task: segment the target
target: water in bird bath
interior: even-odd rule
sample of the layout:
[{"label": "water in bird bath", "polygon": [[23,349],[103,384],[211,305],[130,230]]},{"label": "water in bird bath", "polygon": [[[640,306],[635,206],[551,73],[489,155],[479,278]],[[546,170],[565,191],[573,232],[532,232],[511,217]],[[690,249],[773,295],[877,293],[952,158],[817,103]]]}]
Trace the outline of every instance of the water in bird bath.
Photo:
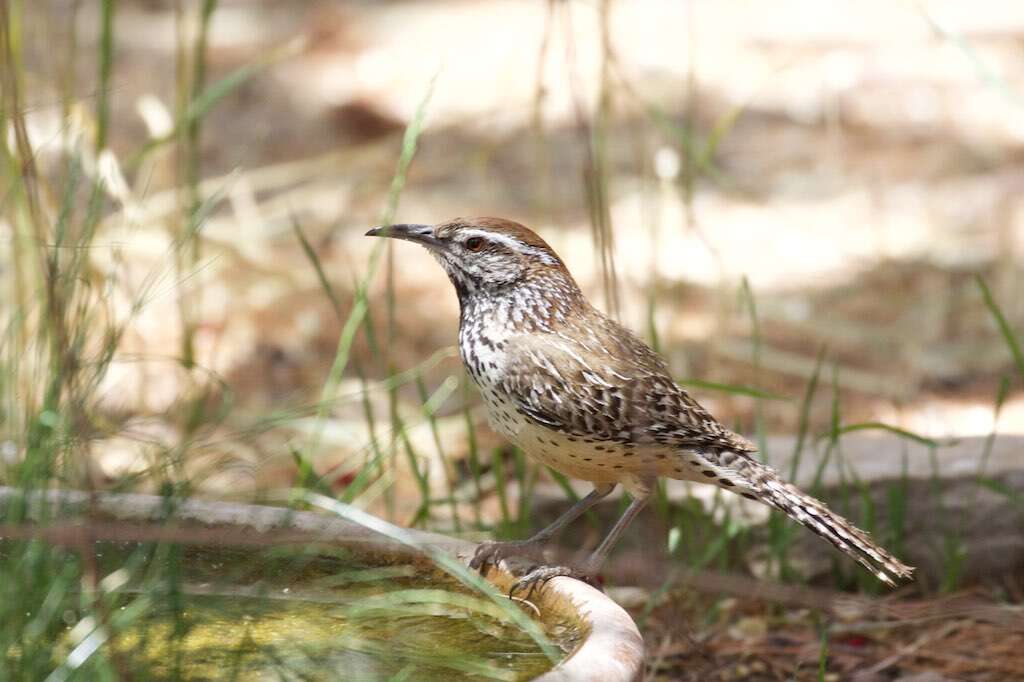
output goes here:
[{"label": "water in bird bath", "polygon": [[[141,560],[173,562],[158,582],[125,586],[126,595],[147,596],[148,607],[111,641],[137,679],[261,679],[428,680],[471,679],[520,680],[534,678],[554,665],[535,640],[503,615],[502,606],[482,594],[476,594],[429,566],[373,560],[351,550],[281,548],[262,551],[174,546],[158,550],[137,545],[102,543],[98,552],[99,574],[108,576],[119,568],[145,565]],[[562,654],[573,649],[580,635],[569,621],[541,622],[542,629]],[[55,652],[61,659],[73,645],[69,640]]]}]

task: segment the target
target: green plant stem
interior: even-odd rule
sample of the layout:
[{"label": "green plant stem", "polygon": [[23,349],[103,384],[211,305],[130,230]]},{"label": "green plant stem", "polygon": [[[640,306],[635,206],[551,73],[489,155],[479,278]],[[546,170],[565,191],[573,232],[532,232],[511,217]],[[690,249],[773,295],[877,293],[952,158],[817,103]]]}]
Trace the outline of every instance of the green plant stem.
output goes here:
[{"label": "green plant stem", "polygon": [[96,96],[96,128],[94,146],[98,152],[106,148],[110,123],[110,103],[111,77],[114,58],[114,18],[116,6],[116,0],[100,0],[100,26],[98,80],[98,90]]}]

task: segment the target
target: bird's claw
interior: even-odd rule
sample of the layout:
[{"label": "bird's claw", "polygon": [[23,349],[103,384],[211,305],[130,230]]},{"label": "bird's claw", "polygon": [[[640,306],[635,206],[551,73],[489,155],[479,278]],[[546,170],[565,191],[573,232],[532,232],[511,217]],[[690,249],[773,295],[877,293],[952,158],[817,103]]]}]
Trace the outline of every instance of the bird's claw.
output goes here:
[{"label": "bird's claw", "polygon": [[541,558],[540,553],[541,543],[534,541],[510,541],[508,542],[485,542],[478,546],[474,555],[469,564],[471,569],[483,572],[490,566],[496,566],[502,561],[509,558],[518,556],[533,559]]},{"label": "bird's claw", "polygon": [[554,577],[570,577],[585,582],[593,587],[600,588],[595,576],[587,572],[567,566],[539,566],[533,568],[525,575],[519,578],[510,588],[508,594],[510,598],[517,592],[526,590],[525,598],[529,600],[535,589],[542,586]]}]

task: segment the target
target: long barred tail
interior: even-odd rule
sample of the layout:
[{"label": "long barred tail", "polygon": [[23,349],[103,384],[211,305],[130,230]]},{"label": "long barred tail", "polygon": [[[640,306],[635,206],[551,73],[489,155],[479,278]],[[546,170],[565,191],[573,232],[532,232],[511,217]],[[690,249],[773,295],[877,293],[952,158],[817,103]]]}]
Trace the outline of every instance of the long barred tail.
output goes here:
[{"label": "long barred tail", "polygon": [[823,503],[782,480],[772,468],[751,461],[748,466],[755,470],[748,473],[751,491],[759,500],[776,508],[829,542],[862,565],[884,583],[894,587],[896,580],[909,578],[913,572],[913,568],[901,562],[873,541],[869,535],[826,507]]}]

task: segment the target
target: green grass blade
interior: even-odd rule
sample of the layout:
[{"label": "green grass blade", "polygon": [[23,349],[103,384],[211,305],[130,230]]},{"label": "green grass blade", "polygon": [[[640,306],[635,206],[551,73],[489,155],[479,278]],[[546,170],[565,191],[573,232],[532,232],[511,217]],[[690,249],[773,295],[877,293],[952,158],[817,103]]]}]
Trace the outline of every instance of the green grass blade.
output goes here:
[{"label": "green grass blade", "polygon": [[822,345],[816,357],[814,368],[801,403],[797,436],[791,460],[790,475],[790,480],[795,483],[807,436],[810,426],[810,413],[815,393],[816,393],[826,352],[826,346]]},{"label": "green grass blade", "polygon": [[[357,333],[368,313],[367,287],[378,268],[382,252],[379,243],[371,254],[368,270],[357,290],[355,300],[341,332],[330,371],[322,387],[317,418],[317,427],[311,435],[307,447],[307,455],[315,459],[327,413],[327,406],[332,404],[341,382],[342,375],[348,363],[349,355]],[[410,164],[415,154],[425,118],[426,110],[432,96],[434,82],[433,79],[404,135],[402,149],[388,199],[385,215],[393,214]]]},{"label": "green grass blade", "polygon": [[291,43],[272,51],[263,59],[240,67],[204,89],[190,104],[174,123],[174,127],[164,135],[150,140],[131,156],[125,165],[130,169],[136,169],[143,160],[153,152],[176,139],[182,131],[204,117],[221,101],[254,77],[275,64],[293,56],[300,51],[301,45],[297,43]]},{"label": "green grass blade", "polygon": [[715,391],[735,395],[747,396],[759,399],[778,401],[792,401],[791,397],[761,389],[743,385],[723,383],[694,379],[676,380],[676,383],[684,387]]},{"label": "green grass blade", "polygon": [[988,307],[1011,354],[1022,382],[1024,382],[1024,355],[1019,342],[1004,314],[994,298],[987,284],[981,275],[976,275],[976,282],[981,291],[986,307]]},{"label": "green grass blade", "polygon": [[99,58],[99,70],[96,99],[96,128],[94,141],[95,149],[98,152],[106,147],[108,134],[110,114],[110,85],[113,62],[115,0],[102,0],[100,7],[101,16],[100,21]]},{"label": "green grass blade", "polygon": [[[747,311],[751,326],[753,348],[752,353],[752,362],[754,373],[755,383],[759,382],[762,371],[762,337],[756,299],[748,279],[744,276],[741,283],[740,292],[740,301]],[[754,427],[761,457],[765,463],[769,463],[769,454],[767,450],[767,442],[765,430],[765,420],[763,407],[759,401],[755,405],[755,422]]]},{"label": "green grass blade", "polygon": [[902,428],[880,422],[864,422],[862,423],[843,425],[836,431],[837,435],[844,435],[852,432],[870,430],[878,430],[885,431],[928,447],[939,447],[939,443],[934,440]]},{"label": "green grass blade", "polygon": [[1013,504],[1019,511],[1024,512],[1024,494],[1002,482],[991,478],[980,478],[979,484],[1003,497]]},{"label": "green grass blade", "polygon": [[321,287],[327,296],[338,319],[343,321],[342,307],[334,288],[330,283],[322,266],[320,259],[312,245],[306,237],[298,220],[294,215],[290,215],[291,225],[303,251],[313,267]]}]

